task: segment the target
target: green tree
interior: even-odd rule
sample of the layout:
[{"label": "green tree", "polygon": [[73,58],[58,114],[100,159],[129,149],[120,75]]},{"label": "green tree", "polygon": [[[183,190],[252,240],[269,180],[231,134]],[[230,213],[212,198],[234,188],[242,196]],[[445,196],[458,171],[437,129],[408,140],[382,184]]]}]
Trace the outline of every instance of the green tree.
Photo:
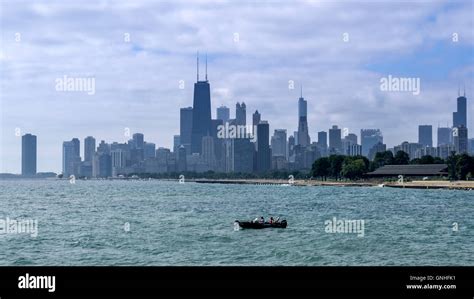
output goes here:
[{"label": "green tree", "polygon": [[341,174],[342,167],[345,157],[346,156],[340,155],[332,155],[329,157],[330,167],[330,176],[334,178],[339,179],[339,178]]},{"label": "green tree", "polygon": [[473,162],[471,157],[468,154],[464,153],[456,156],[456,174],[459,179],[464,180],[465,180],[467,175],[471,172]]},{"label": "green tree", "polygon": [[348,159],[344,161],[341,172],[341,175],[346,178],[351,179],[357,179],[362,177],[366,172],[368,168],[364,160],[359,158],[360,159]]},{"label": "green tree", "polygon": [[330,167],[331,165],[329,160],[327,157],[323,157],[318,159],[313,163],[312,168],[312,176],[315,177],[319,177],[323,180],[326,180],[327,177],[330,173]]},{"label": "green tree", "polygon": [[410,158],[409,160],[409,155],[405,152],[403,151],[399,151],[395,154],[393,164],[398,165],[405,165],[409,164]]}]

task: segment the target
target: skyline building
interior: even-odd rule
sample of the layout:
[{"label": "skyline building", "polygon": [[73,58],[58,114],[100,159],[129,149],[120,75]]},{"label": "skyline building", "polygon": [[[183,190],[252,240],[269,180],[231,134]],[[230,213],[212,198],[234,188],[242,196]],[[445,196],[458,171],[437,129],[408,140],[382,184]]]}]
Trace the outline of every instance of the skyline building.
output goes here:
[{"label": "skyline building", "polygon": [[22,160],[21,168],[21,172],[22,176],[32,176],[36,175],[37,171],[37,136],[28,133],[22,136],[22,155],[21,162]]},{"label": "skyline building", "polygon": [[448,127],[438,127],[437,132],[437,146],[452,144],[452,128]]},{"label": "skyline building", "polygon": [[304,147],[309,146],[311,142],[310,140],[308,127],[307,116],[307,101],[303,99],[302,88],[301,86],[301,92],[300,97],[298,101],[298,130],[297,145],[300,145]]},{"label": "skyline building", "polygon": [[230,117],[230,109],[227,107],[223,105],[222,105],[216,109],[216,119],[222,120],[223,123],[225,123],[229,121]]},{"label": "skyline building", "polygon": [[180,111],[180,145],[183,145],[187,151],[187,154],[191,154],[191,144],[192,136],[193,114],[193,108],[191,107],[187,107],[185,108],[181,108]]},{"label": "skyline building", "polygon": [[465,93],[465,89],[464,91],[464,95],[462,96],[460,95],[460,91],[458,91],[457,106],[457,111],[453,113],[453,127],[458,127],[463,126],[467,128],[467,99]]},{"label": "skyline building", "polygon": [[331,129],[329,129],[329,154],[342,154],[342,145],[341,134],[341,130],[337,125],[333,125]]},{"label": "skyline building", "polygon": [[156,144],[154,143],[148,142],[144,142],[144,159],[147,160],[145,159],[155,158]]},{"label": "skyline building", "polygon": [[433,146],[432,133],[432,125],[419,125],[418,132],[418,143],[419,143],[426,147],[431,147]]},{"label": "skyline building", "polygon": [[382,133],[380,129],[361,129],[361,133],[360,134],[361,138],[362,154],[363,156],[368,157],[370,151],[373,146],[379,143],[383,143],[383,137]]},{"label": "skyline building", "polygon": [[257,126],[257,134],[259,137],[257,141],[257,172],[262,173],[266,172],[270,170],[271,164],[271,154],[269,142],[269,125],[267,121],[261,121]]},{"label": "skyline building", "polygon": [[237,101],[236,108],[236,115],[235,119],[236,121],[236,125],[241,125],[245,126],[246,124],[246,105],[243,101],[241,104],[238,102]]},{"label": "skyline building", "polygon": [[199,52],[197,58],[197,81],[194,85],[193,106],[192,123],[191,146],[191,153],[196,153],[201,154],[202,150],[202,138],[210,134],[211,132],[211,106],[210,89],[210,85],[207,78],[207,56],[206,59],[206,67],[205,80],[200,82],[199,77]]},{"label": "skyline building", "polygon": [[468,129],[463,125],[458,126],[460,127],[455,127],[453,130],[453,137],[454,145],[456,152],[460,154],[469,152],[468,151]]},{"label": "skyline building", "polygon": [[87,162],[92,162],[95,152],[96,145],[96,141],[94,137],[90,136],[89,136],[84,139],[84,161]]},{"label": "skyline building", "polygon": [[64,141],[63,144],[63,155],[62,153],[63,161],[62,165],[63,169],[63,177],[69,177],[73,175],[77,177],[79,176],[79,170],[81,159],[78,153],[79,143],[78,145],[79,140],[76,138],[74,138],[70,141]]},{"label": "skyline building", "polygon": [[281,156],[287,159],[287,130],[285,129],[274,129],[274,134],[271,139],[271,147],[272,157],[277,156]]}]

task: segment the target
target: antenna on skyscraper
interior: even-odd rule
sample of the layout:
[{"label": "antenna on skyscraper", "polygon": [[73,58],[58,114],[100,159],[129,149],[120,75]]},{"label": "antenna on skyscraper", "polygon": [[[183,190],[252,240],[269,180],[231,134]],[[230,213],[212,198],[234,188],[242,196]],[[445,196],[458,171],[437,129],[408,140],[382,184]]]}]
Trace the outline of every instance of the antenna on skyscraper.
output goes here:
[{"label": "antenna on skyscraper", "polygon": [[300,97],[303,98],[302,91],[302,85],[301,83],[300,90]]},{"label": "antenna on skyscraper", "polygon": [[199,81],[199,51],[197,51],[197,81]]},{"label": "antenna on skyscraper", "polygon": [[207,72],[207,54],[206,52],[205,61],[205,77],[206,81],[208,81]]},{"label": "antenna on skyscraper", "polygon": [[465,82],[464,84],[464,97],[466,97]]}]

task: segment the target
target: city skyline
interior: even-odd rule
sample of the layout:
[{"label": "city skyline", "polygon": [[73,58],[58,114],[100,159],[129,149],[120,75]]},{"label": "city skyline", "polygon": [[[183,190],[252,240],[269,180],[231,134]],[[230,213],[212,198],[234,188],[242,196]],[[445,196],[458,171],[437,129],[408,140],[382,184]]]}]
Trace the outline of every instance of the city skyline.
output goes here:
[{"label": "city skyline", "polygon": [[[2,38],[2,104],[1,159],[0,172],[21,173],[21,136],[28,133],[38,136],[38,172],[61,170],[61,145],[63,141],[91,136],[99,140],[126,142],[125,130],[144,133],[148,140],[160,147],[173,148],[173,136],[179,134],[179,109],[192,105],[196,49],[208,53],[212,119],[216,118],[216,109],[222,105],[233,108],[237,102],[246,102],[247,122],[255,109],[269,122],[271,135],[275,129],[286,129],[289,137],[297,128],[299,85],[304,85],[310,139],[315,142],[317,133],[337,125],[359,135],[360,129],[379,127],[389,148],[405,141],[418,142],[418,125],[451,126],[458,88],[466,87],[468,116],[473,107],[470,99],[472,92],[472,19],[463,16],[472,10],[472,2],[403,4],[402,10],[409,6],[413,14],[403,19],[392,11],[398,8],[389,4],[371,4],[371,9],[362,10],[351,4],[308,3],[280,4],[288,9],[281,16],[273,16],[274,11],[269,5],[261,4],[258,10],[269,26],[265,28],[248,6],[223,3],[214,8],[177,3],[168,13],[181,16],[165,22],[166,17],[144,18],[143,25],[137,27],[129,18],[119,18],[120,29],[114,30],[112,37],[91,24],[83,28],[77,18],[85,10],[72,4],[47,4],[40,2],[35,5],[22,4],[17,7],[4,3],[4,34]],[[404,92],[385,92],[380,90],[380,78],[390,75],[421,78],[421,95]],[[94,77],[96,90],[93,95],[77,92],[60,92],[54,89],[55,79],[65,76]],[[90,15],[103,15],[109,24],[114,24],[113,15],[132,16],[145,10],[164,10],[147,3],[138,3],[133,10],[123,3],[113,7],[90,6]],[[41,34],[46,17],[69,13],[71,18],[60,18],[50,32],[57,33],[60,28],[68,28],[77,35]],[[390,27],[370,30],[377,20],[362,22],[373,10],[375,18],[387,18]],[[232,12],[247,19],[242,26],[233,26],[221,16],[233,16]],[[219,16],[224,29],[218,30],[205,20],[207,15]],[[157,23],[175,29],[168,34],[153,29]],[[30,22],[39,25],[34,28],[16,16],[30,14]],[[283,20],[294,20],[285,31],[278,24]],[[353,19],[343,14],[352,10],[360,12]],[[321,29],[311,31],[321,21],[328,23]],[[468,128],[473,128],[473,118],[468,117]],[[459,34],[459,41],[453,42],[452,33]],[[124,33],[129,33],[130,42],[124,42]],[[165,38],[171,39],[169,44],[159,43]],[[433,144],[437,143],[436,133],[433,133]],[[344,41],[344,33],[348,33],[348,42]],[[323,18],[326,13],[332,20]]]}]

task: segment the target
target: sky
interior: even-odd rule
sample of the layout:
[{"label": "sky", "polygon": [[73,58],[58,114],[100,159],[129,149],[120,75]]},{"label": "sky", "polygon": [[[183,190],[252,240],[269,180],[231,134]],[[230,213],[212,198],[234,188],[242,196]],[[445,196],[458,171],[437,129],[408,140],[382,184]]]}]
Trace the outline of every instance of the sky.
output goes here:
[{"label": "sky", "polygon": [[[468,129],[474,130],[473,106],[474,68],[474,6],[473,1],[352,1],[266,1],[260,0],[228,1],[67,1],[0,1],[0,124],[0,172],[21,173],[21,134],[30,133],[37,135],[37,172],[61,172],[62,142],[76,137],[81,140],[81,157],[84,137],[92,135],[98,140],[124,142],[131,138],[125,133],[144,132],[145,140],[162,147],[172,148],[173,136],[179,134],[179,108],[192,106],[193,84],[196,80],[196,51],[201,53],[201,78],[204,78],[204,57],[207,52],[212,111],[215,118],[217,106],[225,105],[231,109],[231,117],[235,117],[235,103],[244,101],[247,106],[247,121],[251,123],[251,114],[257,109],[269,123],[271,132],[275,129],[288,129],[288,136],[298,129],[297,106],[301,84],[304,98],[308,101],[308,123],[311,140],[316,141],[317,131],[326,131],[334,124],[360,136],[361,128],[381,128],[387,148],[405,141],[417,142],[419,124],[433,124],[433,140],[436,145],[436,127],[451,125],[459,86],[462,94],[465,88],[468,101]],[[381,89],[381,79],[390,76],[398,78],[419,78],[421,92],[417,95],[410,91],[385,91]],[[56,90],[56,80],[65,76],[72,78],[95,78],[95,93]]]}]

